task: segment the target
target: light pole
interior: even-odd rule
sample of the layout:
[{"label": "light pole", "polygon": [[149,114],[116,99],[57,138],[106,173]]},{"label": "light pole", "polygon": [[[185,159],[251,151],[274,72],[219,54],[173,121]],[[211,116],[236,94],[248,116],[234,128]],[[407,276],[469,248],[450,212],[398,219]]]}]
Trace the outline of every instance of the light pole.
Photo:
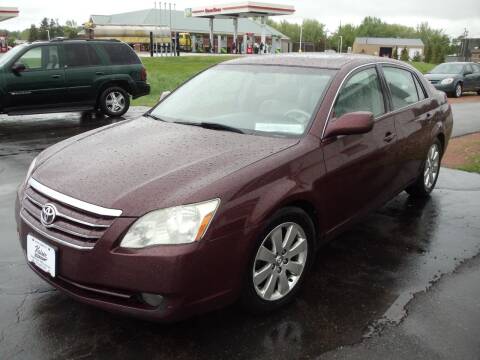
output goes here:
[{"label": "light pole", "polygon": [[341,35],[339,35],[340,40],[339,41],[339,45],[338,52],[341,53],[342,53],[343,45],[343,36]]}]

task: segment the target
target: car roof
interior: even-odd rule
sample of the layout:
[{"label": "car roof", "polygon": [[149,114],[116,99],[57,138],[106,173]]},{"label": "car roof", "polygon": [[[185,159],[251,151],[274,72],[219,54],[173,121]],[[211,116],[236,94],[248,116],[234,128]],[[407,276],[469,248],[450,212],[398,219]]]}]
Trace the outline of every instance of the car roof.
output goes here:
[{"label": "car roof", "polygon": [[61,43],[79,43],[90,42],[115,43],[122,43],[121,41],[114,39],[72,39],[54,38],[56,39],[46,40],[39,40],[32,42],[28,43],[28,45],[41,44]]},{"label": "car roof", "polygon": [[249,65],[268,65],[287,66],[310,67],[326,69],[340,69],[348,65],[352,66],[365,64],[368,63],[381,63],[385,62],[405,66],[406,64],[402,62],[383,57],[374,56],[359,54],[340,54],[318,53],[305,53],[301,54],[297,53],[291,53],[287,54],[268,55],[254,56],[248,56],[239,58],[225,62],[222,64]]}]

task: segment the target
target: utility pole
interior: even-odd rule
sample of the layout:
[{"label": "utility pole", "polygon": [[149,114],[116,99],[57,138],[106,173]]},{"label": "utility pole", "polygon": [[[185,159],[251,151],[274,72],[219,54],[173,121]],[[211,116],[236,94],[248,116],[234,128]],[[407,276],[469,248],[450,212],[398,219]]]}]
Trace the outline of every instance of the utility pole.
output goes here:
[{"label": "utility pole", "polygon": [[301,53],[302,51],[302,44],[303,28],[303,20],[300,28],[300,36],[299,51],[297,52]]},{"label": "utility pole", "polygon": [[465,27],[463,36],[463,40],[462,45],[463,43],[462,49],[462,53],[463,61],[466,61],[467,55],[467,48],[468,50],[467,44],[468,40],[467,39],[468,35],[468,31]]},{"label": "utility pole", "polygon": [[155,21],[155,25],[154,34],[155,34],[154,39],[154,45],[155,49],[154,56],[158,56],[158,46],[157,37],[158,33],[157,22],[157,3],[158,2],[154,1],[154,5],[155,17],[154,16]]},{"label": "utility pole", "polygon": [[173,56],[173,51],[174,51],[173,47],[172,36],[172,27],[171,8],[171,3],[169,3],[169,24],[170,42],[171,46],[170,47],[170,55]]},{"label": "utility pole", "polygon": [[343,36],[341,35],[339,35],[339,45],[338,52],[341,53],[342,53],[343,45]]}]

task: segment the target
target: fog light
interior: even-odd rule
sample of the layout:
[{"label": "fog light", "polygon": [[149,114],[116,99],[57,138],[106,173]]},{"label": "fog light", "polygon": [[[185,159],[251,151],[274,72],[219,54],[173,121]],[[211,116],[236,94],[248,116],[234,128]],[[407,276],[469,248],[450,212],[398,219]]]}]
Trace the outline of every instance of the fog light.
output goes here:
[{"label": "fog light", "polygon": [[141,296],[144,302],[151,306],[156,307],[160,306],[162,304],[163,300],[163,296],[155,294],[147,293],[142,293]]}]

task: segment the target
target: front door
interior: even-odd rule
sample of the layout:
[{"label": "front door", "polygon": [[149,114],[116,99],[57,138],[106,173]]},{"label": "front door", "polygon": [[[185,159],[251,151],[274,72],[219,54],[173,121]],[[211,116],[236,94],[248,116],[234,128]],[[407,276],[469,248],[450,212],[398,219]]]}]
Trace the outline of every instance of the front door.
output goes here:
[{"label": "front door", "polygon": [[60,106],[64,100],[65,80],[64,71],[59,54],[59,45],[40,45],[29,49],[13,62],[25,65],[25,70],[21,72],[16,72],[9,70],[5,73],[6,85],[6,96],[4,108],[7,112],[12,111],[32,110]]},{"label": "front door", "polygon": [[[396,135],[393,116],[387,114],[387,105],[377,68],[370,66],[353,73],[345,83],[341,90],[334,106],[330,122],[346,113],[361,111],[368,111],[374,114],[375,122],[373,129],[369,133],[356,135],[342,136],[323,140],[324,159],[327,173],[324,183],[319,185],[326,204],[328,229],[333,230],[357,215],[364,213],[386,201],[391,197],[398,182],[395,164],[396,156],[395,146],[396,142]],[[329,189],[323,193],[322,189]]]},{"label": "front door", "polygon": [[107,68],[103,65],[101,60],[92,44],[80,43],[63,44],[66,65],[65,68],[65,73],[68,101],[72,103],[90,105],[95,104],[97,94],[95,90],[96,81],[106,74]]},{"label": "front door", "polygon": [[466,64],[464,68],[464,72],[465,74],[464,79],[463,90],[466,91],[476,91],[477,88],[478,74],[475,73],[473,68],[471,64]]}]

